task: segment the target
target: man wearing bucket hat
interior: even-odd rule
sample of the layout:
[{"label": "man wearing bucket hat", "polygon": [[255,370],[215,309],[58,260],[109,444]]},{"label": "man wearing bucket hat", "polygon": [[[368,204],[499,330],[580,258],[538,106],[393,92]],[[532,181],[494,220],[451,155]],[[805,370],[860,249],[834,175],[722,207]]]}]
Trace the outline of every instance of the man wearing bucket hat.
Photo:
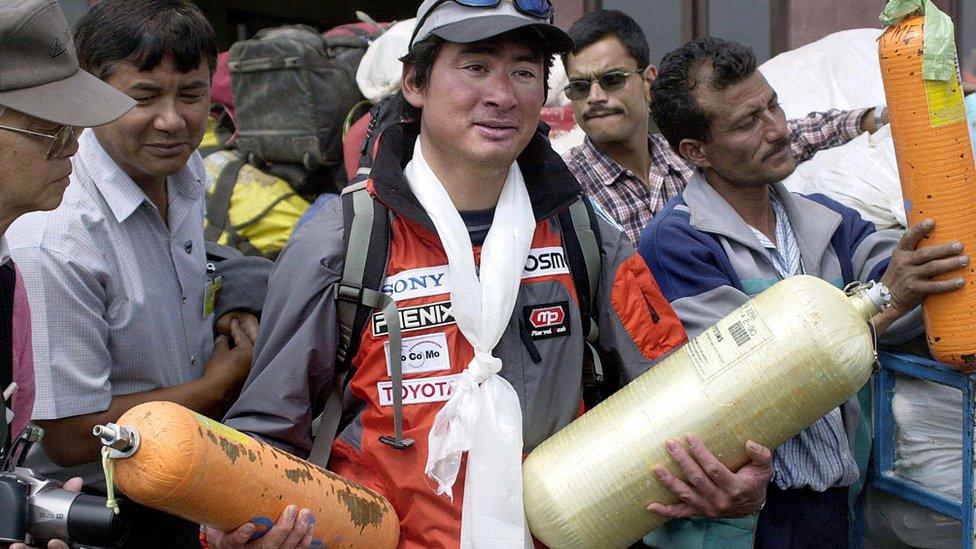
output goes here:
[{"label": "man wearing bucket hat", "polygon": [[70,157],[77,151],[76,128],[102,125],[120,117],[136,103],[80,68],[67,24],[57,2],[50,0],[0,0],[0,304],[4,305],[0,326],[4,334],[0,339],[0,391],[17,384],[9,393],[13,406],[13,422],[5,432],[15,438],[29,420],[33,399],[33,363],[31,350],[29,314],[23,284],[10,259],[4,234],[13,221],[26,212],[54,209],[60,204],[71,170]]},{"label": "man wearing bucket hat", "polygon": [[[53,0],[0,0],[0,308],[0,391],[4,394],[0,408],[0,444],[5,444],[18,435],[30,419],[34,398],[34,377],[29,308],[23,281],[10,258],[4,234],[12,222],[24,213],[56,208],[61,201],[71,170],[70,158],[78,149],[74,128],[103,125],[120,117],[134,105],[134,101],[80,69],[67,24],[58,4]],[[81,479],[73,479],[64,485],[69,489],[81,489]],[[67,548],[63,542],[55,540],[48,543],[50,548]],[[12,407],[12,417],[5,414],[8,405]]]},{"label": "man wearing bucket hat", "polygon": [[[208,117],[210,80],[216,56],[213,29],[202,12],[188,0],[105,0],[91,7],[78,22],[74,38],[81,67],[134,100],[138,105],[116,121],[80,134],[63,203],[53,211],[28,214],[11,226],[7,235],[10,253],[21,269],[31,306],[37,393],[31,419],[48,433],[45,440],[30,449],[26,464],[47,478],[83,477],[86,491],[100,492],[106,488],[100,459],[101,442],[90,434],[94,425],[114,421],[134,405],[149,401],[174,401],[203,415],[220,418],[235,398],[247,375],[270,262],[261,258],[213,259],[203,237],[206,174],[197,151]],[[196,547],[199,526],[134,504],[125,511],[136,532],[126,543],[134,547]]]},{"label": "man wearing bucket hat", "polygon": [[[570,37],[553,25],[549,1],[427,0],[421,5],[409,52],[404,58],[399,122],[383,127],[370,149],[372,165],[364,190],[353,188],[298,231],[280,256],[273,272],[253,369],[242,395],[227,415],[226,423],[305,458],[312,448],[312,420],[325,405],[333,384],[339,384],[347,422],[331,445],[330,470],[377,491],[390,501],[400,520],[400,547],[525,547],[530,541],[522,503],[521,457],[574,419],[582,408],[581,378],[587,321],[595,322],[599,335],[592,342],[605,364],[616,363],[621,381],[628,382],[685,341],[685,334],[629,240],[608,222],[586,209],[602,259],[594,287],[595,311],[583,319],[584,286],[573,284],[572,222],[565,215],[582,204],[580,186],[537,128],[552,54],[572,48]],[[349,299],[343,268],[355,257],[342,219],[359,195],[391,217],[385,279],[374,292],[399,310],[403,354],[391,350],[396,343],[385,314],[376,313],[360,333],[341,332],[359,343],[337,360],[338,311]],[[261,540],[261,547],[295,547],[333,540],[313,540],[314,522],[309,512],[291,507]],[[770,466],[769,450],[735,478],[747,496],[717,513],[746,514],[759,507],[768,475],[745,478]],[[219,547],[243,547],[256,528],[249,522],[230,534],[208,532],[209,542]],[[340,516],[318,516],[319,521],[342,520]]]}]

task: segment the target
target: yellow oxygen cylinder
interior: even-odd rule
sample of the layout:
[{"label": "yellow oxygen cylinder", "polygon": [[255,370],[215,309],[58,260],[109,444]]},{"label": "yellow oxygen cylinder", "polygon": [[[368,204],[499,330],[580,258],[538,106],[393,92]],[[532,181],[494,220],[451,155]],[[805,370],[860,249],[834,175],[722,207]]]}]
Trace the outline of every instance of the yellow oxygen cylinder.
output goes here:
[{"label": "yellow oxygen cylinder", "polygon": [[665,442],[696,433],[723,464],[735,471],[749,462],[744,445],[750,439],[774,449],[856,393],[868,381],[875,358],[873,336],[867,320],[874,316],[890,297],[882,284],[868,285],[851,297],[824,281],[810,276],[796,276],[779,282],[739,308],[621,390],[538,446],[525,460],[523,468],[525,510],[532,535],[554,549],[627,547],[667,520],[645,509],[650,502],[671,503],[677,501],[651,472],[662,464],[680,478],[684,477],[666,452]]},{"label": "yellow oxygen cylinder", "polygon": [[379,494],[174,403],[168,402],[150,402],[133,407],[114,424],[95,427],[94,434],[113,450],[109,454],[115,485],[135,502],[225,531],[232,530],[251,520],[260,528],[269,528],[288,504],[309,508],[317,519],[313,546],[336,548],[368,547],[394,548],[400,535],[398,518],[389,502]]}]

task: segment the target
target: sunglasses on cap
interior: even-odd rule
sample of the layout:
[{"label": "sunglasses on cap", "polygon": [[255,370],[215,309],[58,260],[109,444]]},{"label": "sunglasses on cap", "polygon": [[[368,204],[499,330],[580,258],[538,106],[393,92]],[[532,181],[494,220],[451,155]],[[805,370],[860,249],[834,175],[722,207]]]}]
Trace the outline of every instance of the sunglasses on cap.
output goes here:
[{"label": "sunglasses on cap", "polygon": [[25,135],[47,139],[52,141],[46,153],[46,159],[50,159],[61,155],[69,141],[76,131],[76,127],[62,125],[52,134],[45,133],[4,125],[0,125],[1,129]]},{"label": "sunglasses on cap", "polygon": [[633,71],[611,70],[596,77],[591,79],[573,79],[565,86],[564,91],[567,97],[573,101],[585,99],[589,96],[592,84],[597,81],[604,92],[612,92],[622,88],[626,84],[627,78],[633,74],[641,74],[647,67]]},{"label": "sunglasses on cap", "polygon": [[[517,11],[528,16],[545,20],[553,16],[553,8],[550,0],[511,0]],[[412,45],[417,33],[423,26],[426,20],[439,6],[449,2],[454,2],[465,7],[480,8],[494,8],[500,5],[503,0],[440,0],[433,5],[416,24],[410,42]]]},{"label": "sunglasses on cap", "polygon": [[[546,19],[553,15],[553,9],[550,0],[514,0],[512,1],[517,11],[529,16],[542,19]],[[428,10],[428,14],[434,11],[438,6],[447,2],[452,1],[463,6],[478,8],[495,8],[504,0],[441,0]],[[418,22],[418,28],[423,22]]]}]

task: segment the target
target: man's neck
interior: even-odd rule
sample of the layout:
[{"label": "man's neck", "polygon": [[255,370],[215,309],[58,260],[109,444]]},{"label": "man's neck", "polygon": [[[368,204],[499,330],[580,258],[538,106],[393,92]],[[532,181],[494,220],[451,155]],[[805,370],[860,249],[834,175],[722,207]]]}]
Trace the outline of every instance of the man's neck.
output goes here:
[{"label": "man's neck", "polygon": [[598,150],[612,159],[625,169],[631,172],[646,185],[652,160],[649,148],[648,124],[641,124],[635,131],[622,140],[616,141],[607,141],[599,143],[593,142]]},{"label": "man's neck", "polygon": [[760,231],[775,244],[776,217],[772,206],[771,185],[753,185],[745,186],[731,184],[713,172],[706,170],[705,175],[706,180],[716,191],[740,216],[746,223]]},{"label": "man's neck", "polygon": [[447,192],[458,211],[467,211],[486,210],[495,208],[508,175],[509,167],[501,168],[494,166],[445,161],[431,146],[429,141],[421,135],[424,158]]},{"label": "man's neck", "polygon": [[140,187],[149,199],[156,207],[165,225],[168,227],[168,187],[166,182],[166,178],[158,179],[138,179],[133,177],[134,182]]}]

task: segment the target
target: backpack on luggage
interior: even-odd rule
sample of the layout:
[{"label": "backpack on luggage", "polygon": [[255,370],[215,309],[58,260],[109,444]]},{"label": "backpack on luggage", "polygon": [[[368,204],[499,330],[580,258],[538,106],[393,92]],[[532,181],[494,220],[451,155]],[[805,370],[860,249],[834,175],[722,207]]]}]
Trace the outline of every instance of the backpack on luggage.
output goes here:
[{"label": "backpack on luggage", "polygon": [[260,30],[254,39],[237,42],[231,48],[228,64],[231,74],[238,135],[235,146],[249,163],[275,163],[298,164],[310,170],[320,166],[333,166],[341,164],[341,127],[347,113],[360,99],[359,91],[345,67],[327,54],[325,40],[312,28],[300,25]]},{"label": "backpack on luggage", "polygon": [[[339,26],[320,36],[313,28],[299,25],[264,29],[252,39],[235,43],[227,55],[222,54],[217,73],[230,74],[219,81],[232,93],[226,93],[223,122],[230,123],[229,111],[233,110],[233,126],[221,136],[218,124],[211,129],[205,164],[213,181],[208,190],[205,235],[208,240],[231,246],[249,255],[262,255],[274,260],[285,244],[301,216],[320,193],[337,193],[347,180],[342,164],[341,136],[347,115],[363,100],[354,81],[358,64],[369,43],[389,27],[360,14],[362,22]],[[223,150],[227,135],[238,132],[233,144],[237,151]]]}]

